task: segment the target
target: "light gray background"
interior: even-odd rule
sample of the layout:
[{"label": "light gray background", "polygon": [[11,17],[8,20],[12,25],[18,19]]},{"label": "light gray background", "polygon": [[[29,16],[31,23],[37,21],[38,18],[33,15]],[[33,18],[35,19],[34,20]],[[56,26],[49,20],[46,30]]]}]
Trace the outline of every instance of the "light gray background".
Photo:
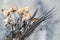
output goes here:
[{"label": "light gray background", "polygon": [[[0,9],[4,8],[5,9],[9,9],[11,7],[19,7],[17,8],[28,6],[30,9],[30,14],[32,15],[36,9],[37,8],[39,8],[39,10],[36,16],[37,18],[39,15],[43,15],[43,12],[47,9],[48,10],[55,6],[55,11],[54,9],[55,13],[54,11],[54,17],[48,20],[47,20],[40,25],[34,32],[27,40],[60,40],[60,0],[0,0]],[[4,20],[4,16],[0,10],[0,40],[4,40],[6,32],[6,27],[5,29],[3,18]],[[38,30],[40,29],[38,28],[43,27],[43,31]]]}]

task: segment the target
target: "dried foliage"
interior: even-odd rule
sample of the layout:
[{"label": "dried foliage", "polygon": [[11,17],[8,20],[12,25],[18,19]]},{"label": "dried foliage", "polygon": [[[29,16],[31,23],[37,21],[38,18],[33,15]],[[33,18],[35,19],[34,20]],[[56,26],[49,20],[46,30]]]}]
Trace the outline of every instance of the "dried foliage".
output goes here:
[{"label": "dried foliage", "polygon": [[[29,8],[27,7],[22,8],[18,9],[18,12],[16,7],[12,7],[14,8],[10,8],[9,10],[3,10],[2,8],[2,11],[6,17],[7,18],[3,21],[5,21],[5,25],[7,28],[9,32],[8,33],[6,40],[14,40],[12,39],[19,40],[25,40],[26,36],[28,38],[39,25],[44,21],[52,17],[51,15],[53,15],[51,13],[55,7],[54,6],[51,10],[47,11],[46,11],[42,14],[44,15],[38,18],[35,18],[35,14],[36,15],[38,11],[38,7],[36,10],[33,15],[32,17],[29,13],[28,15],[29,11]],[[12,14],[15,16],[11,16],[11,11],[12,13],[16,13],[16,14]],[[16,15],[17,13],[19,15]]]}]

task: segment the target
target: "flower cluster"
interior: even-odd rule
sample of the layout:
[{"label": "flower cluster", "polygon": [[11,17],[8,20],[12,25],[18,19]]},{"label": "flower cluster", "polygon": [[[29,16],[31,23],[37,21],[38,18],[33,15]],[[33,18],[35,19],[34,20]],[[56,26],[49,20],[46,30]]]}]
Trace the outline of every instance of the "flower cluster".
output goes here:
[{"label": "flower cluster", "polygon": [[[47,11],[44,12],[43,16],[40,17],[40,18],[38,17],[38,18],[34,18],[37,13],[38,9],[34,13],[32,17],[29,13],[29,8],[28,7],[20,8],[18,9],[15,7],[9,9],[9,10],[4,10],[4,9],[2,9],[3,14],[6,16],[6,19],[4,20],[7,26],[9,24],[9,26],[8,27],[12,27],[10,29],[13,29],[11,31],[9,30],[9,32],[10,34],[8,35],[9,38],[7,38],[7,40],[11,40],[12,39],[13,40],[13,38],[16,38],[17,37],[18,40],[24,40],[26,37],[29,37],[33,32],[44,21],[50,18],[53,16],[51,15],[52,10],[54,9],[55,7],[52,8],[51,10]],[[11,13],[12,15],[15,15],[14,17],[13,16],[11,16]],[[15,13],[17,13],[15,14]],[[12,34],[14,34],[12,35]],[[14,20],[15,20],[15,21]],[[13,22],[14,21],[14,22]],[[22,25],[21,24],[22,24]]]},{"label": "flower cluster", "polygon": [[[31,16],[29,13],[29,8],[27,7],[17,9],[16,7],[12,7],[14,8],[9,8],[11,9],[7,10],[2,9],[3,14],[7,17],[9,17],[11,13],[12,12],[16,12],[16,14],[22,16],[23,21],[24,20],[28,20],[32,17]],[[7,24],[10,19],[8,18],[7,18],[6,19],[5,21]],[[7,21],[8,22],[6,22],[6,21]]]},{"label": "flower cluster", "polygon": [[[11,8],[9,10],[4,10],[4,9],[2,9],[3,14],[6,16],[6,19],[4,19],[4,21],[7,28],[9,29],[9,33],[13,31],[17,33],[16,31],[19,30],[21,34],[24,35],[26,31],[27,32],[28,29],[29,29],[29,26],[31,26],[34,22],[37,21],[37,19],[33,17],[31,17],[31,15],[29,14],[29,8],[28,7],[20,8],[18,10],[16,7]],[[13,17],[12,15],[14,15]],[[11,14],[13,14],[11,15]],[[30,22],[30,21],[32,21]],[[36,12],[35,13],[36,13]],[[32,19],[31,19],[32,18]],[[30,23],[30,24],[29,23]],[[29,24],[29,25],[28,24]],[[12,29],[12,30],[11,30]],[[14,34],[14,33],[13,33]]]}]

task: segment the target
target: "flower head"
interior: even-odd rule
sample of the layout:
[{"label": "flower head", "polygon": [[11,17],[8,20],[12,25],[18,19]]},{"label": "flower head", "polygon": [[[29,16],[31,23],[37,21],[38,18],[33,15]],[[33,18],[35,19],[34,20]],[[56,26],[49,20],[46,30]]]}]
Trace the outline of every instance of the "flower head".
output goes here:
[{"label": "flower head", "polygon": [[25,13],[28,13],[29,11],[29,7],[25,7],[24,9]]},{"label": "flower head", "polygon": [[38,21],[38,19],[37,18],[33,18],[32,21],[33,22]]},{"label": "flower head", "polygon": [[4,19],[4,20],[6,24],[10,24],[11,21],[10,18],[8,18]]},{"label": "flower head", "polygon": [[29,8],[27,7],[23,8],[18,9],[17,14],[22,15],[23,14],[24,16],[24,14],[29,12]]},{"label": "flower head", "polygon": [[12,7],[14,8],[10,8],[9,11],[11,12],[15,12],[16,11],[16,7]]},{"label": "flower head", "polygon": [[10,11],[6,10],[2,10],[2,11],[5,16],[9,16],[10,15]]},{"label": "flower head", "polygon": [[25,20],[29,20],[31,17],[31,15],[27,13],[24,15],[23,15],[22,19]]}]

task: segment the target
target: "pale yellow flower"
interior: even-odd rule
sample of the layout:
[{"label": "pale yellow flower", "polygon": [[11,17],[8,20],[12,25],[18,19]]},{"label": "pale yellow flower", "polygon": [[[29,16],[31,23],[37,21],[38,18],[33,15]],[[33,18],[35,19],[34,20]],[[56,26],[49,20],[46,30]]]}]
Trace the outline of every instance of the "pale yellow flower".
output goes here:
[{"label": "pale yellow flower", "polygon": [[29,12],[29,8],[27,7],[23,8],[18,9],[17,14],[21,15],[21,14],[25,15],[24,14]]},{"label": "pale yellow flower", "polygon": [[4,10],[3,13],[5,16],[9,16],[10,15],[10,11],[6,10]]},{"label": "pale yellow flower", "polygon": [[14,7],[12,8],[10,8],[9,11],[12,12],[16,12],[16,9],[18,8]]},{"label": "pale yellow flower", "polygon": [[24,14],[24,10],[25,9],[21,8],[19,10],[18,8],[17,14],[21,15]]},{"label": "pale yellow flower", "polygon": [[5,18],[7,19],[4,19],[5,24],[10,24],[11,20],[9,18]]},{"label": "pale yellow flower", "polygon": [[25,20],[29,20],[31,17],[31,15],[27,13],[24,15],[23,15],[22,19]]},{"label": "pale yellow flower", "polygon": [[28,13],[29,11],[29,7],[24,7],[26,8],[23,8],[25,13]]}]

